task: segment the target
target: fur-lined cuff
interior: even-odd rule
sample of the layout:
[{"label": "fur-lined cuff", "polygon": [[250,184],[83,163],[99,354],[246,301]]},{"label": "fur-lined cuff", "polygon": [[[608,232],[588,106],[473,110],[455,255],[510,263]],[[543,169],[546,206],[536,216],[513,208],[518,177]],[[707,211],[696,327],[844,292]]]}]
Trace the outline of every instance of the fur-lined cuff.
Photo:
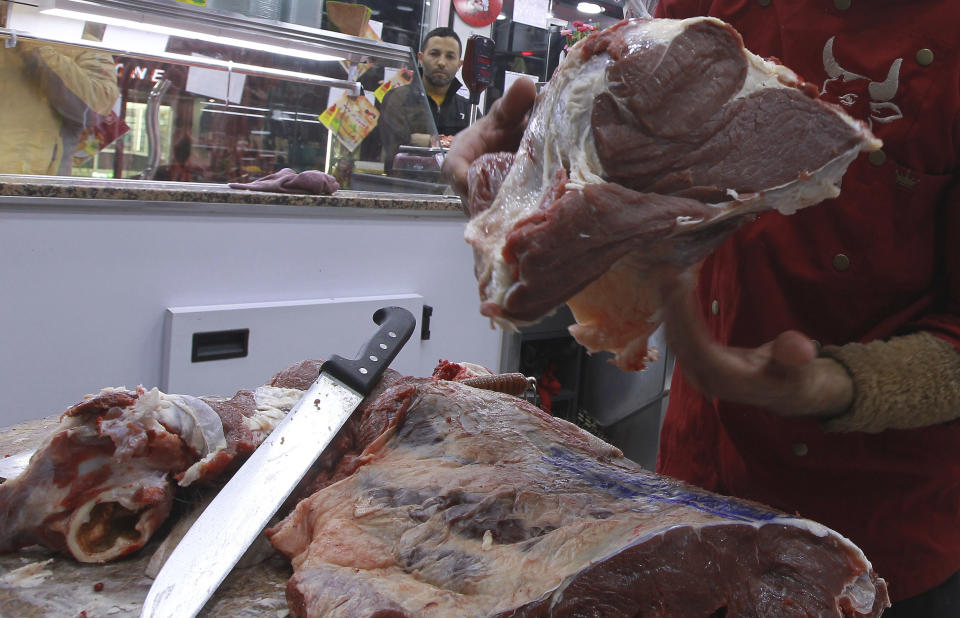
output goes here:
[{"label": "fur-lined cuff", "polygon": [[960,417],[960,353],[949,343],[926,332],[920,332],[884,341],[876,341],[866,344],[853,343],[838,347],[830,346],[823,349],[820,355],[835,359],[845,367],[853,379],[855,390],[854,402],[849,410],[842,414],[823,421],[821,424],[825,431],[878,433],[886,429],[911,429],[941,423]]}]

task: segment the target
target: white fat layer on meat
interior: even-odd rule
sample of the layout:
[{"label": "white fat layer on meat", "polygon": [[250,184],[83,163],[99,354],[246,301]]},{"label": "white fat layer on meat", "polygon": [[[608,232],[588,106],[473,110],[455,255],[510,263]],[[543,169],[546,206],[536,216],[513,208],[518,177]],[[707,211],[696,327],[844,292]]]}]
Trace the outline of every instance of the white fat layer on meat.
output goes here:
[{"label": "white fat layer on meat", "polygon": [[255,437],[255,442],[260,443],[267,437],[285,416],[299,401],[305,392],[297,389],[283,388],[268,386],[260,386],[254,392],[257,407],[255,414],[245,419],[247,425]]},{"label": "white fat layer on meat", "polygon": [[179,484],[184,487],[198,479],[205,465],[227,448],[227,442],[220,416],[206,402],[194,396],[161,393],[157,412],[161,423],[169,430],[179,435],[200,459],[185,470]]},{"label": "white fat layer on meat", "polygon": [[643,47],[650,47],[669,44],[675,37],[681,33],[693,22],[706,21],[712,21],[716,23],[723,23],[716,19],[708,17],[694,17],[680,20],[664,19],[640,20],[633,22],[625,32],[629,32],[631,36],[638,37],[628,43],[630,51]]},{"label": "white fat layer on meat", "polygon": [[[261,443],[299,400],[304,391],[266,386],[260,386],[254,393],[257,409],[252,415],[244,417],[243,421],[253,434],[253,442],[257,444]],[[178,484],[182,487],[188,486],[201,477],[205,465],[228,446],[223,434],[222,423],[218,415],[205,403],[197,398],[189,397],[188,399],[197,401],[214,415],[221,440],[217,439],[214,448],[210,448],[202,458],[185,470]],[[214,431],[213,438],[219,438]],[[212,445],[208,441],[207,448]]]},{"label": "white fat layer on meat", "polygon": [[[190,448],[199,459],[183,472],[179,485],[185,487],[196,481],[201,475],[205,466],[228,447],[222,422],[216,411],[202,399],[188,395],[166,394],[154,388],[140,394],[136,402],[118,418],[102,420],[100,428],[101,433],[112,437],[117,443],[117,454],[122,457],[126,454],[125,440],[129,433],[124,429],[132,422],[142,426],[145,430],[164,431],[178,435]],[[259,444],[299,400],[304,391],[262,385],[254,393],[257,406],[255,413],[243,419],[253,435],[254,442]],[[73,432],[79,432],[92,437],[96,435],[97,429],[81,424],[82,419],[70,417],[62,422]]]},{"label": "white fat layer on meat", "polygon": [[876,597],[876,587],[871,580],[868,574],[865,572],[860,574],[856,580],[846,585],[841,593],[841,597],[850,600],[852,608],[856,611],[863,614],[869,614],[873,607]]},{"label": "white fat layer on meat", "polygon": [[790,69],[775,62],[766,60],[748,50],[744,50],[749,63],[745,81],[740,91],[733,97],[734,99],[743,98],[757,91],[769,88],[789,88],[798,86],[801,81],[797,74]]},{"label": "white fat layer on meat", "polygon": [[102,467],[107,465],[111,462],[111,458],[107,456],[97,456],[88,458],[80,462],[77,466],[77,476],[84,476]]},{"label": "white fat layer on meat", "polygon": [[[88,425],[83,417],[75,416],[62,419],[55,433],[54,431],[44,443],[44,447],[57,436],[61,432],[65,433],[72,439],[79,441],[96,438],[99,434],[96,426]],[[42,446],[38,451],[42,450]]]},{"label": "white fat layer on meat", "polygon": [[602,165],[599,159],[592,131],[583,129],[589,127],[593,103],[596,93],[606,86],[605,70],[591,70],[590,66],[594,64],[604,68],[611,60],[602,56],[595,56],[585,63],[587,74],[580,79],[573,80],[565,87],[570,96],[560,99],[552,108],[551,126],[555,124],[555,129],[544,134],[544,169],[541,177],[544,185],[549,186],[553,174],[559,167],[568,170],[570,182],[575,185],[595,184],[604,182]]},{"label": "white fat layer on meat", "polygon": [[138,511],[142,506],[135,496],[145,488],[165,488],[168,482],[167,472],[160,470],[146,470],[132,466],[115,466],[114,475],[111,479],[111,486],[86,504],[93,506],[99,503],[115,502],[127,509],[133,511]]},{"label": "white fat layer on meat", "polygon": [[[117,451],[119,455],[125,451],[123,442],[126,433],[123,429],[132,421],[147,429],[169,432],[178,435],[190,448],[199,459],[185,470],[178,484],[184,488],[199,479],[206,465],[227,448],[227,440],[221,419],[214,409],[200,398],[188,395],[166,394],[154,388],[141,394],[135,403],[118,418],[101,421],[101,431],[117,440]],[[297,402],[304,391],[264,386],[254,392],[257,408],[254,414],[244,419],[253,436],[255,443],[261,442]],[[92,432],[91,428],[81,425],[71,431]]]},{"label": "white fat layer on meat", "polygon": [[157,412],[160,422],[170,431],[178,434],[190,447],[195,453],[205,458],[226,448],[227,443],[220,417],[206,402],[196,397],[185,395],[161,393]]},{"label": "white fat layer on meat", "polygon": [[160,421],[158,412],[162,401],[162,394],[158,389],[154,388],[141,393],[134,404],[123,409],[123,413],[115,418],[101,419],[98,427],[100,434],[110,437],[115,443],[115,457],[119,462],[135,456],[141,446],[141,433],[129,430],[131,426],[138,426],[143,432],[170,433]]},{"label": "white fat layer on meat", "polygon": [[467,377],[476,377],[480,376],[493,375],[493,372],[488,368],[478,364],[467,362],[458,362],[457,364],[463,368],[464,372]]}]

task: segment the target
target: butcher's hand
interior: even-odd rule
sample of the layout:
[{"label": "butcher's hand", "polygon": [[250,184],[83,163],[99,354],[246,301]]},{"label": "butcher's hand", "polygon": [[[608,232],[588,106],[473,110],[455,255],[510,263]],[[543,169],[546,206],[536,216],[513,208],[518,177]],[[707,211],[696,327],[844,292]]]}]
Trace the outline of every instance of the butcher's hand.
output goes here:
[{"label": "butcher's hand", "polygon": [[494,103],[489,112],[472,125],[455,136],[451,147],[444,159],[443,168],[444,177],[462,197],[467,198],[467,172],[471,163],[483,154],[498,152],[515,152],[519,146],[527,120],[527,115],[533,105],[536,95],[536,88],[534,82],[521,78],[516,81],[501,98]]},{"label": "butcher's hand", "polygon": [[684,277],[679,283],[675,280],[663,293],[665,302],[664,311],[667,344],[681,363],[683,374],[703,395],[726,401],[758,406],[781,416],[802,416],[827,417],[843,414],[853,402],[854,384],[845,368],[833,359],[818,357],[815,342],[797,331],[785,331],[773,340],[755,348],[726,347],[713,340],[698,312],[690,277]]}]

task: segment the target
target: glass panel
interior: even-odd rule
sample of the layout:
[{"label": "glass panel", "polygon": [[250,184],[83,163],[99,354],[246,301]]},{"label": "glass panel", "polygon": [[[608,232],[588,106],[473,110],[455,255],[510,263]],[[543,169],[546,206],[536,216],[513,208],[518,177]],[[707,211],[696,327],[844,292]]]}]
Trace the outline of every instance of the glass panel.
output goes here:
[{"label": "glass panel", "polygon": [[[427,30],[421,30],[422,23],[435,23],[435,20],[423,18],[435,14],[435,6],[439,0],[364,0],[361,4],[350,0],[341,2],[318,0],[205,0],[207,9],[228,14],[236,14],[330,30],[341,31],[331,20],[329,5],[360,4],[368,8],[370,21],[379,24],[373,27],[381,40],[417,49],[421,37]],[[359,33],[343,31],[349,34]]]},{"label": "glass panel", "polygon": [[[435,144],[439,141],[411,50],[385,49],[383,56],[352,53],[347,47],[338,58],[326,47],[322,53],[284,54],[195,39],[188,35],[148,33],[118,25],[51,17],[35,8],[3,1],[0,6],[10,6],[6,32],[0,33],[0,83],[0,137],[6,144],[0,157],[0,173],[73,175],[89,177],[215,183],[246,182],[283,168],[324,170],[336,176],[346,189],[432,193],[450,192],[438,177],[443,150],[434,146],[404,153],[403,161],[386,176],[383,132],[386,122],[381,106],[385,96],[397,97],[401,91],[387,92],[404,85],[404,117],[417,117]],[[363,88],[360,96],[352,93],[348,85],[358,82]],[[65,45],[52,39],[77,41]],[[14,43],[12,31],[21,32]]]}]

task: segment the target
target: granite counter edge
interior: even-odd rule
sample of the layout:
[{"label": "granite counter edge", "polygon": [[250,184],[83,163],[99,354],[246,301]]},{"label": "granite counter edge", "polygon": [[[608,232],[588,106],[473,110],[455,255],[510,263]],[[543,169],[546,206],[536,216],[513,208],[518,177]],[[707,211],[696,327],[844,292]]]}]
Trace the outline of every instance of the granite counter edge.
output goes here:
[{"label": "granite counter edge", "polygon": [[71,183],[59,178],[59,182],[42,183],[36,182],[11,182],[0,180],[0,198],[43,198],[60,200],[99,201],[111,201],[133,203],[221,204],[259,206],[316,207],[412,211],[444,212],[461,213],[460,199],[455,196],[347,191],[339,191],[331,195],[302,195],[259,192],[230,189],[224,186],[210,185],[194,188],[116,187],[100,186],[87,182]]}]

